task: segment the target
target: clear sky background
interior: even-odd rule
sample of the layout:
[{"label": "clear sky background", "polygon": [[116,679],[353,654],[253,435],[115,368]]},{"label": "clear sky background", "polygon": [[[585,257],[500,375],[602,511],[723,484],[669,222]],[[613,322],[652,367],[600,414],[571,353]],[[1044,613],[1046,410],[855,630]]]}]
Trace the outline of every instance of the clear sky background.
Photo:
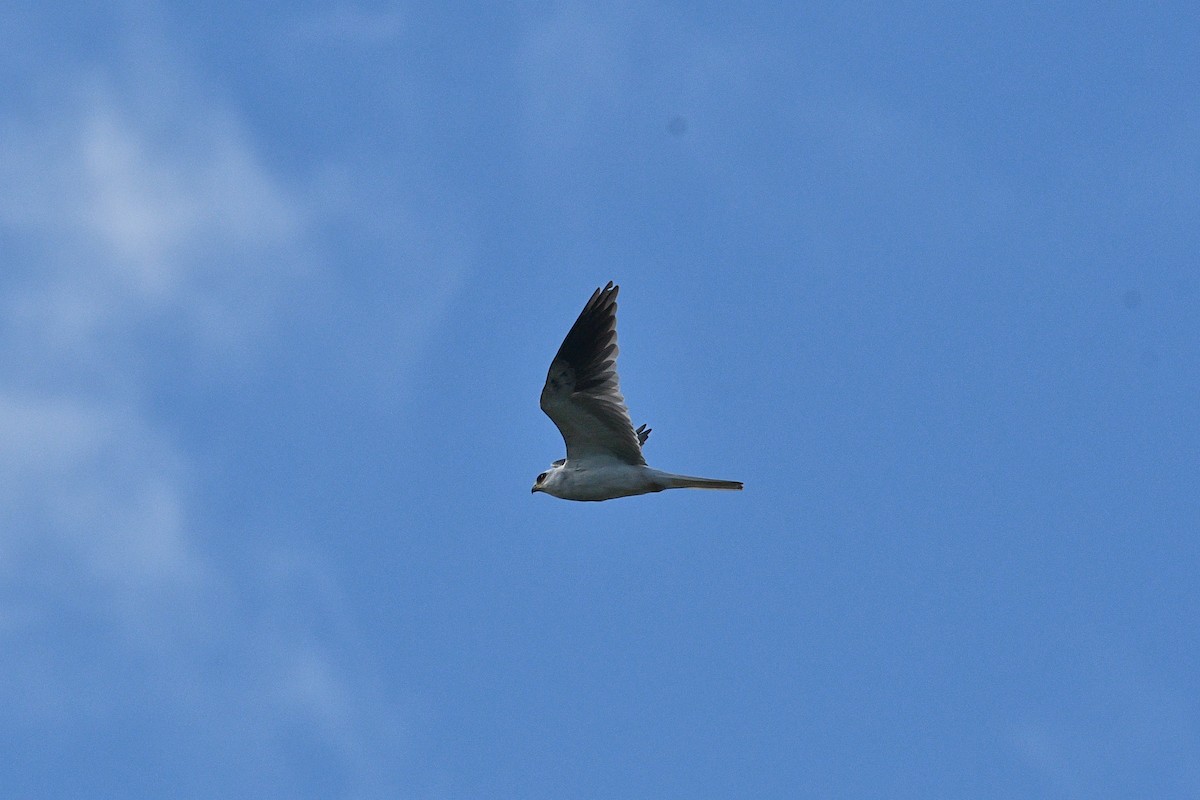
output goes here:
[{"label": "clear sky background", "polygon": [[[1195,3],[752,3],[50,4],[13,1],[0,14],[0,783],[9,797],[254,798],[1188,798],[1200,796],[1200,61]],[[635,423],[650,423],[649,462],[666,470],[746,481],[744,493],[675,492],[589,505],[529,494],[532,481],[564,448],[536,403],[549,361],[589,294],[609,279],[620,283],[621,380]]]}]

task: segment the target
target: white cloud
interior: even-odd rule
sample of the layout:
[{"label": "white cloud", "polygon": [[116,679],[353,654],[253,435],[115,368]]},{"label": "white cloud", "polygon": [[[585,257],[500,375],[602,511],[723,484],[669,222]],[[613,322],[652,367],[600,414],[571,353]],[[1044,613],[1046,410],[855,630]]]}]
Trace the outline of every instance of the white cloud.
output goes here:
[{"label": "white cloud", "polygon": [[8,565],[37,559],[39,552],[72,559],[91,579],[124,586],[159,585],[188,580],[200,570],[185,540],[179,458],[152,429],[120,407],[49,394],[0,394],[0,449],[7,455],[0,469],[0,501],[9,513],[10,524],[3,540]]},{"label": "white cloud", "polygon": [[38,542],[67,550],[91,576],[126,581],[176,579],[197,567],[187,545],[183,457],[138,407],[139,371],[147,324],[176,333],[200,347],[250,332],[268,310],[270,290],[295,263],[301,206],[270,178],[227,113],[218,108],[191,107],[179,96],[160,97],[153,120],[131,109],[118,88],[90,82],[84,92],[68,92],[38,115],[8,120],[0,137],[0,176],[7,188],[0,203],[0,224],[21,255],[0,298],[7,325],[0,349],[5,369],[0,381],[0,435],[6,454],[3,494],[22,522],[0,538],[5,550],[35,550]]},{"label": "white cloud", "polygon": [[78,173],[85,230],[104,245],[130,285],[146,299],[179,298],[192,272],[224,269],[218,265],[200,265],[187,254],[205,240],[208,247],[248,247],[254,250],[283,245],[294,237],[297,225],[295,206],[268,177],[230,122],[213,124],[181,153],[166,151],[162,143],[150,140],[110,102],[96,97],[87,110],[80,137]]},{"label": "white cloud", "polygon": [[[0,124],[0,230],[13,262],[0,279],[0,500],[6,519],[0,531],[0,581],[9,589],[0,603],[0,650],[12,668],[0,682],[0,717],[65,725],[73,714],[120,720],[119,694],[132,682],[157,695],[155,713],[182,717],[197,736],[219,736],[278,754],[281,727],[299,724],[335,753],[355,781],[374,786],[387,776],[363,751],[390,746],[397,727],[364,658],[351,659],[346,608],[316,607],[333,618],[336,644],[308,628],[312,621],[260,606],[255,567],[233,566],[204,544],[211,525],[197,506],[194,466],[172,433],[169,411],[150,413],[145,398],[156,389],[145,365],[164,338],[192,352],[203,370],[228,368],[229,354],[253,353],[256,337],[295,282],[317,273],[308,256],[309,199],[271,174],[233,113],[178,82],[136,83],[101,70],[33,112],[8,116]],[[97,660],[83,670],[69,658],[74,630],[64,619],[86,620]],[[233,721],[213,716],[222,707],[236,713]],[[113,687],[97,694],[97,681]]]},{"label": "white cloud", "polygon": [[58,347],[77,347],[102,334],[120,330],[157,315],[175,315],[201,338],[226,339],[233,330],[252,328],[257,318],[268,312],[272,285],[307,267],[297,255],[303,206],[266,173],[228,113],[219,108],[188,108],[179,98],[167,97],[150,113],[123,99],[118,90],[92,82],[83,92],[66,92],[60,106],[47,109],[42,116],[10,123],[1,138],[0,175],[8,189],[0,203],[0,222],[24,241],[30,262],[17,272],[26,276],[23,285],[5,298],[9,311],[25,330]]}]

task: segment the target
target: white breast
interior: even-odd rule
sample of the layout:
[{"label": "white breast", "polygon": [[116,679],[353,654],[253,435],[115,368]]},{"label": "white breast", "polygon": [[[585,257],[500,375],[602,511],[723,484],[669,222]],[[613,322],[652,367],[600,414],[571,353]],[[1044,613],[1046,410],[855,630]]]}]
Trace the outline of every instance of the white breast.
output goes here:
[{"label": "white breast", "polygon": [[547,492],[563,499],[586,501],[597,501],[661,491],[664,487],[652,479],[652,471],[643,466],[630,465],[613,459],[589,459],[569,461],[559,470],[552,485],[547,487]]}]

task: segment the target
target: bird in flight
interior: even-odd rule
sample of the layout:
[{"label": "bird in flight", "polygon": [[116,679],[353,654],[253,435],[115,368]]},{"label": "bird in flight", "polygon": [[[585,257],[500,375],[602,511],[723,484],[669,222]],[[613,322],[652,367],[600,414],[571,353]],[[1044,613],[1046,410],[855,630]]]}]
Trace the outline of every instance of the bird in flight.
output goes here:
[{"label": "bird in flight", "polygon": [[543,492],[566,500],[599,501],[678,488],[742,490],[742,482],[676,475],[648,467],[641,450],[651,431],[644,424],[635,430],[619,387],[617,369],[616,300],[619,288],[610,281],[603,289],[597,288],[567,335],[552,362],[540,398],[540,406],[558,428],[566,444],[567,458],[555,461],[549,470],[538,475],[531,492]]}]

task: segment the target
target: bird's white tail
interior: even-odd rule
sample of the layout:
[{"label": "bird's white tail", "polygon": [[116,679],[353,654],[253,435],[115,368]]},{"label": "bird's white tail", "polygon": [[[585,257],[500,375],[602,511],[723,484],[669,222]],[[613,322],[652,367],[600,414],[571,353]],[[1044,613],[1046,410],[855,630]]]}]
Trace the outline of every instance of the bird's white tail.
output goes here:
[{"label": "bird's white tail", "polygon": [[668,473],[659,473],[656,477],[666,489],[681,488],[689,488],[723,490],[743,490],[743,482],[677,475]]}]

